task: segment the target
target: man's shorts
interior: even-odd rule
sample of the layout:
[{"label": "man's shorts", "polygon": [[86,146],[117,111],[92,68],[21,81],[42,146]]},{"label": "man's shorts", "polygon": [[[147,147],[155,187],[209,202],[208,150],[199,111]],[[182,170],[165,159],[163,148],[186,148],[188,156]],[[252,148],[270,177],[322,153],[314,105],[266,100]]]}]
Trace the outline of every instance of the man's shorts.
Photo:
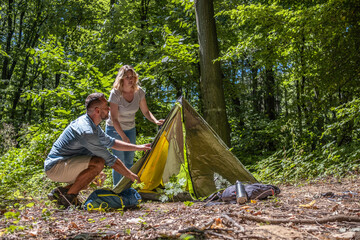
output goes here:
[{"label": "man's shorts", "polygon": [[90,160],[91,160],[92,156],[78,156],[71,158],[64,161],[61,161],[51,168],[50,170],[46,171],[46,173],[47,177],[56,182],[73,183],[74,183],[78,175],[84,170],[88,168]]}]

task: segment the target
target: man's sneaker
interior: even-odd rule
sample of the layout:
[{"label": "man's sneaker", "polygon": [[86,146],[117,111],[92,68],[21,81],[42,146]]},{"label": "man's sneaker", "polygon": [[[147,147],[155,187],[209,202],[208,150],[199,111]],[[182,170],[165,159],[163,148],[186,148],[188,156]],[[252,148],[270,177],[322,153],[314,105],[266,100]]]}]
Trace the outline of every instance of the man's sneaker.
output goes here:
[{"label": "man's sneaker", "polygon": [[71,205],[74,205],[76,207],[81,207],[82,205],[82,203],[78,200],[77,195],[78,194],[62,194],[58,202],[60,206],[65,206],[63,207],[67,208]]},{"label": "man's sneaker", "polygon": [[63,195],[67,193],[68,189],[62,187],[58,187],[54,189],[47,195],[50,201],[55,202],[56,205],[60,204],[59,203],[59,201],[61,197],[61,195]]}]

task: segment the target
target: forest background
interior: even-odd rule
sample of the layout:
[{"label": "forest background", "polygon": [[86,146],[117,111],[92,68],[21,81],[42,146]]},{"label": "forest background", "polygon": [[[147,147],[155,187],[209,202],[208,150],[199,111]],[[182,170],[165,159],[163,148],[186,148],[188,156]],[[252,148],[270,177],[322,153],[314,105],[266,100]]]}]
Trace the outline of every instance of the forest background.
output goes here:
[{"label": "forest background", "polygon": [[[4,200],[24,196],[44,196],[54,184],[44,177],[43,163],[54,141],[69,123],[85,112],[84,101],[87,95],[95,91],[102,92],[108,97],[118,69],[125,64],[133,65],[140,76],[141,85],[146,92],[149,108],[157,118],[165,118],[178,96],[182,95],[212,124],[207,96],[212,88],[202,75],[213,70],[202,67],[197,24],[201,22],[194,1],[184,0],[135,0],[7,0],[0,3],[0,122],[0,154],[0,198]],[[219,64],[220,84],[215,86],[222,94],[214,96],[213,102],[224,103],[220,112],[226,120],[217,124],[229,127],[229,131],[221,132],[222,137],[236,156],[260,181],[273,183],[303,179],[312,179],[329,175],[341,177],[348,174],[359,174],[360,164],[359,134],[360,90],[360,2],[356,0],[293,1],[261,0],[213,0],[214,7],[208,12],[215,21],[216,44],[214,50],[214,65]],[[151,142],[157,131],[157,126],[146,121],[140,113],[136,118],[139,143]]]}]

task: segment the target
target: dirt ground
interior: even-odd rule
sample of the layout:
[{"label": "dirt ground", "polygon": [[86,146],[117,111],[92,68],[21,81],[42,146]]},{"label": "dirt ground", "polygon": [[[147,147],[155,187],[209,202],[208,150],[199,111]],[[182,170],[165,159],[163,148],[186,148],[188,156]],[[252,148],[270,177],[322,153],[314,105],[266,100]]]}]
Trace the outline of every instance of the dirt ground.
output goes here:
[{"label": "dirt ground", "polygon": [[[81,210],[58,210],[54,208],[49,208],[40,203],[22,211],[17,223],[16,218],[11,218],[3,211],[0,215],[0,239],[21,239],[25,238],[42,239],[360,239],[360,177],[353,177],[340,180],[331,179],[321,180],[294,185],[278,185],[282,192],[277,196],[266,200],[247,203],[243,205],[235,204],[223,204],[204,207],[205,202],[196,202],[192,204],[180,202],[171,203],[151,202],[141,203],[140,208],[123,212],[88,212]],[[14,229],[12,234],[10,229]]]}]

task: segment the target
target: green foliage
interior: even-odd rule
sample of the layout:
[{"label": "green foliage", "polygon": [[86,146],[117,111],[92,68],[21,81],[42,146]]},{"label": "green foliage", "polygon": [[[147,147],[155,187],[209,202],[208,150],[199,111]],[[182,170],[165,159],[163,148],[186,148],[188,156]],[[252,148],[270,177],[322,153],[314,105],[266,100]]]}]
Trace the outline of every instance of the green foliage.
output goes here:
[{"label": "green foliage", "polygon": [[[31,228],[31,223],[30,226],[23,226],[19,225],[20,220],[21,218],[27,210],[27,209],[32,208],[35,204],[34,202],[30,202],[28,203],[24,203],[18,204],[20,203],[13,204],[15,205],[10,207],[6,208],[10,210],[4,213],[5,221],[7,227],[3,229],[0,232],[0,237],[4,235],[13,233],[18,231],[22,231],[26,229]],[[22,198],[21,194],[18,191],[14,193],[14,197],[18,200]]]},{"label": "green foliage", "polygon": [[230,186],[232,184],[229,181],[217,173],[214,173],[214,177],[215,185],[217,190],[224,189]]},{"label": "green foliage", "polygon": [[253,170],[256,172],[255,176],[258,180],[266,182],[294,182],[306,179],[310,179],[331,176],[340,178],[350,174],[357,174],[360,170],[360,163],[359,159],[360,153],[356,144],[337,147],[334,142],[333,142],[322,146],[324,147],[308,152],[304,151],[302,148],[281,150],[277,152],[253,166]]},{"label": "green foliage", "polygon": [[0,196],[7,199],[16,190],[27,194],[31,196],[35,196],[45,190],[38,186],[43,186],[51,182],[44,177],[43,163],[51,147],[57,136],[54,134],[45,133],[41,131],[41,126],[32,128],[28,134],[24,136],[24,137],[20,144],[24,147],[17,148],[13,148],[0,157]]},{"label": "green foliage", "polygon": [[131,187],[137,190],[140,190],[144,188],[145,187],[145,183],[141,182],[143,183],[137,183],[137,180],[136,180],[132,183]]},{"label": "green foliage", "polygon": [[332,110],[336,115],[336,121],[333,123],[328,125],[323,133],[322,137],[326,139],[332,140],[332,139],[336,140],[337,145],[342,145],[351,141],[354,142],[358,142],[360,139],[359,131],[360,125],[360,119],[359,115],[360,109],[360,99],[356,98],[352,101],[344,104],[334,108]]},{"label": "green foliage", "polygon": [[52,212],[48,209],[47,208],[43,208],[42,211],[42,215],[41,213],[42,218],[47,219],[48,219],[52,216]]},{"label": "green foliage", "polygon": [[[337,121],[326,125],[323,132],[312,132],[308,130],[306,135],[303,134],[304,139],[293,138],[292,141],[288,141],[288,145],[272,155],[257,163],[254,167],[258,179],[266,181],[277,181],[281,182],[290,181],[298,181],[302,179],[309,179],[326,176],[343,177],[350,173],[356,174],[360,169],[360,160],[359,162],[360,151],[358,150],[359,138],[357,129],[359,129],[359,118],[358,114],[359,108],[359,99],[353,101],[333,109],[337,117]],[[282,125],[282,129],[287,129],[294,135],[294,126],[289,123]],[[316,148],[312,148],[312,144],[306,136],[312,136],[318,145]]]},{"label": "green foliage", "polygon": [[182,234],[180,237],[180,239],[184,240],[188,240],[197,239],[194,235],[188,234]]},{"label": "green foliage", "polygon": [[182,178],[178,179],[176,176],[172,176],[169,182],[165,183],[164,189],[159,189],[158,187],[157,191],[162,194],[161,195],[159,199],[160,201],[165,202],[170,200],[174,200],[174,197],[181,193],[185,191],[186,183],[186,179]]},{"label": "green foliage", "polygon": [[[142,134],[138,134],[136,138],[136,144],[140,144],[138,145],[152,143],[154,139],[154,137],[153,136],[157,133],[153,133],[154,135],[150,137],[151,136],[146,137]],[[146,152],[144,151],[135,151],[135,153],[134,162],[135,162],[145,155]],[[156,127],[154,124],[153,127]],[[150,124],[152,123],[147,123]],[[139,131],[138,129],[137,131]]]},{"label": "green foliage", "polygon": [[20,212],[16,212],[10,211],[9,212],[5,212],[4,215],[6,219],[10,219],[19,220],[20,218]]},{"label": "green foliage", "polygon": [[26,228],[27,227],[23,226],[10,225],[10,226],[6,228],[4,233],[6,234],[8,233],[12,233],[25,230]]},{"label": "green foliage", "polygon": [[0,140],[2,144],[0,146],[0,153],[4,153],[15,147],[16,147],[17,143],[16,139],[15,141],[15,136],[14,127],[10,124],[3,123],[1,127],[0,125]]},{"label": "green foliage", "polygon": [[194,203],[195,202],[186,201],[185,200],[184,205],[189,207],[193,205]]}]

